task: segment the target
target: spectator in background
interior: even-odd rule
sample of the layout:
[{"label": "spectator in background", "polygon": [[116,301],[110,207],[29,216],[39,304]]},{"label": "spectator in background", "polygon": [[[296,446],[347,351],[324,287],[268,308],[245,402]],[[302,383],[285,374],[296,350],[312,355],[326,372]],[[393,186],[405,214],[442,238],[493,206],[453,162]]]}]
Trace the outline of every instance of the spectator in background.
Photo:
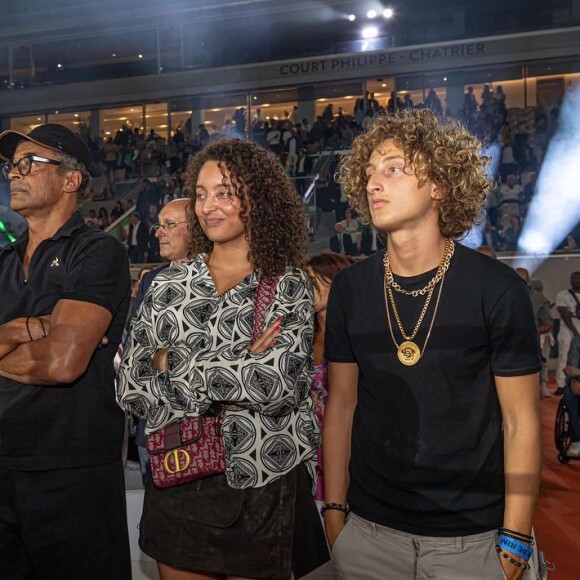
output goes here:
[{"label": "spectator in background", "polygon": [[495,91],[492,96],[492,101],[496,109],[500,114],[504,115],[507,113],[506,102],[506,96],[503,90],[502,85],[499,85]]},{"label": "spectator in background", "polygon": [[569,420],[568,424],[570,432],[571,443],[566,453],[567,456],[576,458],[580,457],[580,415],[579,411],[580,397],[580,337],[576,336],[571,342],[567,358],[567,364],[564,370],[566,379],[562,394],[567,407]]},{"label": "spectator in background", "polygon": [[566,380],[564,369],[567,363],[568,351],[573,338],[579,334],[580,330],[580,272],[572,272],[570,279],[570,288],[563,290],[557,294],[556,301],[556,305],[561,321],[558,334],[558,349],[559,353],[558,362],[556,373],[556,384],[561,393],[565,385]]},{"label": "spectator in background", "polygon": [[240,136],[246,136],[246,113],[244,107],[239,107],[235,112],[233,117],[233,121],[235,124],[235,132]]},{"label": "spectator in background", "polygon": [[152,225],[156,223],[158,218],[158,213],[159,209],[157,204],[155,203],[150,203],[148,209],[148,213],[145,222],[148,226]]},{"label": "spectator in background", "polygon": [[120,218],[124,213],[125,210],[123,208],[122,202],[118,200],[117,200],[113,202],[113,206],[110,214],[111,222],[113,222]]},{"label": "spectator in background", "polygon": [[98,220],[95,209],[91,209],[89,210],[89,214],[84,220],[86,225],[93,227],[98,227]]},{"label": "spectator in background", "polygon": [[197,144],[200,149],[204,147],[209,141],[209,133],[207,129],[203,123],[198,126],[198,131],[196,140]]},{"label": "spectator in background", "polygon": [[102,230],[106,230],[111,223],[106,207],[100,207],[97,222],[97,227]]},{"label": "spectator in background", "polygon": [[356,256],[356,247],[350,235],[344,232],[344,227],[342,222],[337,222],[335,225],[335,235],[330,237],[329,244],[330,242],[330,248],[333,252],[349,256]]},{"label": "spectator in background", "polygon": [[536,192],[537,180],[537,172],[530,172],[529,177],[527,183],[523,187],[522,193],[520,195],[520,204],[522,212],[522,215],[526,215],[529,207],[529,205]]},{"label": "spectator in background", "polygon": [[502,245],[502,240],[500,235],[496,227],[492,223],[490,219],[487,219],[484,226],[482,242],[481,245],[488,247],[494,250],[500,249]]},{"label": "spectator in background", "polygon": [[340,223],[342,224],[344,233],[350,235],[353,242],[357,248],[360,248],[361,232],[361,225],[359,219],[354,214],[353,210],[349,207],[346,207],[344,214],[344,219]]},{"label": "spectator in background", "polygon": [[129,217],[129,225],[127,241],[127,246],[129,259],[132,264],[139,263],[143,263],[148,241],[148,229],[146,224],[141,221],[138,213],[134,212]]},{"label": "spectator in background", "polygon": [[152,186],[150,180],[146,178],[143,178],[140,183],[140,186],[137,195],[136,210],[139,214],[140,220],[145,221],[147,220],[151,196],[151,192]]},{"label": "spectator in background", "polygon": [[395,91],[390,93],[390,96],[387,102],[387,110],[390,112],[395,112],[403,107],[403,103]]},{"label": "spectator in background", "polygon": [[463,106],[463,112],[466,118],[471,118],[477,110],[478,105],[476,99],[473,86],[469,86],[467,90],[464,95]]},{"label": "spectator in background", "polygon": [[114,182],[114,173],[117,167],[118,156],[119,146],[114,142],[112,137],[109,137],[104,147],[105,160],[107,171],[107,177],[109,182],[112,183]]},{"label": "spectator in background", "polygon": [[[178,199],[170,202],[162,208],[159,214],[159,221],[154,225],[159,257],[158,262],[162,258],[169,261],[155,269],[142,269],[137,292],[131,308],[131,318],[135,315],[155,277],[169,266],[174,266],[178,265],[188,258],[190,238],[188,209],[191,202],[187,199]],[[145,430],[146,423],[145,419],[139,419],[135,435],[135,441],[138,449],[142,475],[145,482],[149,469],[148,460],[148,454],[146,449]]]},{"label": "spectator in background", "polygon": [[414,103],[412,100],[410,93],[405,93],[403,97],[402,109],[403,108],[410,109],[414,108]]},{"label": "spectator in background", "polygon": [[489,112],[491,109],[493,97],[493,92],[488,84],[485,84],[483,90],[481,94],[481,105],[480,107],[482,111]]},{"label": "spectator in background", "polygon": [[282,136],[281,131],[278,124],[273,125],[266,134],[266,140],[269,148],[275,155],[279,156],[282,150]]},{"label": "spectator in background", "polygon": [[521,219],[519,216],[511,215],[509,218],[509,222],[510,224],[503,233],[504,250],[508,251],[517,251],[519,237],[521,233]]},{"label": "spectator in background", "polygon": [[156,229],[157,222],[147,224],[148,231],[147,250],[147,262],[151,264],[159,263],[161,262],[160,249],[159,241],[156,235],[157,232]]},{"label": "spectator in background", "polygon": [[515,175],[511,174],[508,175],[505,183],[500,186],[500,193],[502,201],[508,201],[519,202],[522,191],[522,186],[518,183]]},{"label": "spectator in background", "polygon": [[533,279],[529,281],[532,303],[536,318],[536,323],[539,336],[540,349],[542,364],[542,369],[540,373],[540,393],[543,399],[551,396],[548,388],[548,361],[551,349],[554,343],[552,334],[553,326],[553,320],[550,313],[550,304],[543,292],[544,287],[542,281],[537,279]]},{"label": "spectator in background", "polygon": [[302,147],[298,149],[298,157],[295,168],[295,181],[297,190],[301,197],[303,197],[307,190],[310,184],[309,180],[307,178],[311,175],[312,169],[312,160],[308,157],[306,148]]},{"label": "spectator in background", "polygon": [[[314,294],[314,307],[316,316],[314,328],[314,375],[310,391],[319,423],[322,427],[325,406],[328,395],[328,378],[327,363],[324,357],[324,347],[326,320],[326,311],[329,293],[332,281],[336,273],[352,264],[351,260],[345,256],[334,252],[326,252],[311,257],[306,260],[305,269],[312,283]],[[316,495],[317,500],[324,500],[323,463],[322,450],[319,446],[318,465],[318,475]]]},{"label": "spectator in background", "polygon": [[442,113],[442,109],[441,102],[437,94],[432,87],[428,92],[427,96],[425,99],[425,106],[432,110],[436,115],[440,116]]},{"label": "spectator in background", "polygon": [[292,111],[291,110],[288,120],[289,118],[290,123],[294,124],[294,125],[299,121],[298,110],[298,106],[294,104]]},{"label": "spectator in background", "polygon": [[375,227],[374,229],[371,223],[362,229],[360,246],[361,254],[365,256],[370,256],[378,251],[383,250],[385,246],[383,238]]},{"label": "spectator in background", "polygon": [[154,128],[151,128],[149,133],[146,139],[146,142],[150,143],[154,143],[160,139],[160,136],[156,133]]},{"label": "spectator in background", "polygon": [[334,104],[330,103],[324,107],[322,114],[322,119],[328,123],[332,121],[334,117],[333,105]]}]

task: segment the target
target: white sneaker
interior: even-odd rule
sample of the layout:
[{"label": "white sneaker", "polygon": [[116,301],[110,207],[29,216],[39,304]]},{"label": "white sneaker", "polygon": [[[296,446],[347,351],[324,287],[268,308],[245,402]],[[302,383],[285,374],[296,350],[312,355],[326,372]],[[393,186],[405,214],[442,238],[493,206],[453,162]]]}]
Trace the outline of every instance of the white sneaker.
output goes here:
[{"label": "white sneaker", "polygon": [[580,441],[576,442],[572,442],[570,446],[566,452],[566,456],[571,457],[580,457]]}]

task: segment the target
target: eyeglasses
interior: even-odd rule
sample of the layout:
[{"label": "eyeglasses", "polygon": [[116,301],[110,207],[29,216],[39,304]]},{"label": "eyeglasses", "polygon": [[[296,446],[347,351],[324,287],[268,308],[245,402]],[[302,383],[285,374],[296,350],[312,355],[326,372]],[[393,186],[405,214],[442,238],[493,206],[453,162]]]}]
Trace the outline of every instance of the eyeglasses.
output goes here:
[{"label": "eyeglasses", "polygon": [[25,176],[30,173],[33,163],[38,163],[56,165],[61,165],[62,161],[53,160],[30,154],[28,154],[19,159],[16,163],[8,162],[2,164],[1,168],[3,176],[7,179],[9,178],[9,173],[16,167],[21,176]]},{"label": "eyeglasses", "polygon": [[166,230],[172,230],[177,227],[177,225],[184,223],[188,223],[185,221],[179,221],[175,222],[168,222],[164,224],[156,223],[152,224],[155,231],[158,231],[159,229]]}]

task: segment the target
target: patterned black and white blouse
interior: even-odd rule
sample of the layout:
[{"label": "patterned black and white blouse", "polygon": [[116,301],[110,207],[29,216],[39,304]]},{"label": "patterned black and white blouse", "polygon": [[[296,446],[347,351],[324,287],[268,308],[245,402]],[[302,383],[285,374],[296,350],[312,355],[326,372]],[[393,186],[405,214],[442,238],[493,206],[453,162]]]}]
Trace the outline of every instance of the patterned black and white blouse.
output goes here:
[{"label": "patterned black and white blouse", "polygon": [[[312,376],[312,347],[314,312],[311,286],[304,271],[295,269],[286,271],[278,280],[274,301],[265,312],[265,329],[278,318],[282,318],[282,328],[274,346],[259,355],[248,350],[253,328],[254,300],[259,280],[254,273],[220,297],[201,254],[192,261],[169,267],[155,277],[132,323],[129,341],[120,366],[117,393],[119,404],[134,414],[147,419],[146,433],[150,433],[176,420],[205,412],[213,401],[227,404],[223,423],[227,482],[233,488],[260,487],[280,477],[305,461],[314,482],[316,453],[319,437],[319,428],[309,393]],[[152,357],[157,348],[169,348],[169,372],[155,372],[151,365]]]}]

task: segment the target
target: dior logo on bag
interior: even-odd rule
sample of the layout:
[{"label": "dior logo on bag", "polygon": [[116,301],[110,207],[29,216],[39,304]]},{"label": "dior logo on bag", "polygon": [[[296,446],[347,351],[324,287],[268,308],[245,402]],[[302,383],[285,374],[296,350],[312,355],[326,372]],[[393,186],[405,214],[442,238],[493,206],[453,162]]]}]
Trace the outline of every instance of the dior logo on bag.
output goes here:
[{"label": "dior logo on bag", "polygon": [[185,471],[191,463],[191,457],[188,452],[188,451],[182,448],[178,448],[165,453],[163,461],[163,466],[166,473],[174,474],[178,472]]},{"label": "dior logo on bag", "polygon": [[187,418],[169,425],[147,436],[147,446],[150,456],[151,473],[154,485],[159,488],[173,487],[212,475],[220,474],[225,472],[225,455],[223,441],[221,434],[221,416],[211,416],[205,415],[192,418]]}]

